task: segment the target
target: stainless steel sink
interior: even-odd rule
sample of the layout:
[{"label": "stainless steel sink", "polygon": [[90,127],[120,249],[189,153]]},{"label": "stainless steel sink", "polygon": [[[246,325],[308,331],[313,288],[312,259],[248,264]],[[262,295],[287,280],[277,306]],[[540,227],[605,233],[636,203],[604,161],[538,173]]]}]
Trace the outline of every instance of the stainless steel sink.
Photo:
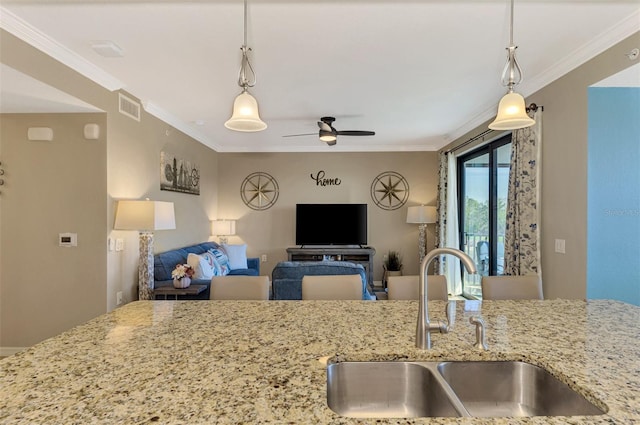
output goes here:
[{"label": "stainless steel sink", "polygon": [[332,410],[341,416],[364,418],[454,417],[459,416],[488,417],[600,415],[604,412],[543,369],[527,363],[514,361],[496,362],[477,361],[473,362],[344,362],[329,365],[327,369],[327,403]]},{"label": "stainless steel sink", "polygon": [[443,362],[438,365],[439,371],[471,416],[480,417],[562,416],[589,415],[598,415],[604,412],[545,370],[534,365],[522,362]]},{"label": "stainless steel sink", "polygon": [[455,417],[459,415],[447,393],[432,370],[412,362],[345,362],[329,365],[327,371],[327,402],[329,407],[340,415],[350,417],[388,418],[399,417]]}]

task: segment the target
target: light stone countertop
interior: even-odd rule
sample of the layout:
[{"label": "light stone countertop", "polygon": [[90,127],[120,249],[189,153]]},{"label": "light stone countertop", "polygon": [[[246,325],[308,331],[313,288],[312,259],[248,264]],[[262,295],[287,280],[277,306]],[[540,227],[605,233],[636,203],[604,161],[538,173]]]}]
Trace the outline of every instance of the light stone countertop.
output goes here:
[{"label": "light stone countertop", "polygon": [[[456,321],[450,334],[433,334],[433,350],[423,351],[414,348],[417,301],[142,301],[131,303],[0,362],[0,424],[198,424],[277,423],[342,424],[359,423],[504,424],[640,424],[640,307],[613,301],[552,300],[548,301],[513,301],[457,302]],[[543,367],[609,412],[598,416],[511,418],[348,419],[333,413],[326,405],[326,367],[318,359],[329,356],[336,360],[523,360]],[[467,322],[470,315],[479,315],[485,320],[489,352],[473,350],[474,328]],[[445,301],[429,302],[431,320],[444,319]]]}]

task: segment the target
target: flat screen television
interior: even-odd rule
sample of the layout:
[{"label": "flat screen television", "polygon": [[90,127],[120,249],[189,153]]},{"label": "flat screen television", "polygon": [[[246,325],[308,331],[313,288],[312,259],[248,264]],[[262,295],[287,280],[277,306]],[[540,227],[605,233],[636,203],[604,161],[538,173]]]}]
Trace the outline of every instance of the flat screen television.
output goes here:
[{"label": "flat screen television", "polygon": [[296,204],[296,245],[367,245],[367,204]]}]

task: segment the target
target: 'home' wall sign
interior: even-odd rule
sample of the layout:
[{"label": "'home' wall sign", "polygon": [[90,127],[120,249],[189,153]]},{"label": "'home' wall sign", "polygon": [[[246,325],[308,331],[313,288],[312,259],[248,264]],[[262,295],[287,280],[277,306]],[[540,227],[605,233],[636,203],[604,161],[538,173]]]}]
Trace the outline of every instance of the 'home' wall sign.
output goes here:
[{"label": "'home' wall sign", "polygon": [[325,170],[321,170],[316,173],[316,175],[310,173],[310,178],[316,182],[316,186],[339,186],[342,182],[340,178],[325,178]]}]

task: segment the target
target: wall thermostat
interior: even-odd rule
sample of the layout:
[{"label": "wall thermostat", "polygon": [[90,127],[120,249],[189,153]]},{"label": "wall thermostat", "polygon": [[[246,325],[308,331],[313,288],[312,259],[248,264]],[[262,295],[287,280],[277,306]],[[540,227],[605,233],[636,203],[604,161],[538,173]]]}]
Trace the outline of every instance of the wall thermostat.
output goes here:
[{"label": "wall thermostat", "polygon": [[77,234],[75,233],[60,233],[59,236],[59,246],[68,247],[73,247],[77,246]]}]

